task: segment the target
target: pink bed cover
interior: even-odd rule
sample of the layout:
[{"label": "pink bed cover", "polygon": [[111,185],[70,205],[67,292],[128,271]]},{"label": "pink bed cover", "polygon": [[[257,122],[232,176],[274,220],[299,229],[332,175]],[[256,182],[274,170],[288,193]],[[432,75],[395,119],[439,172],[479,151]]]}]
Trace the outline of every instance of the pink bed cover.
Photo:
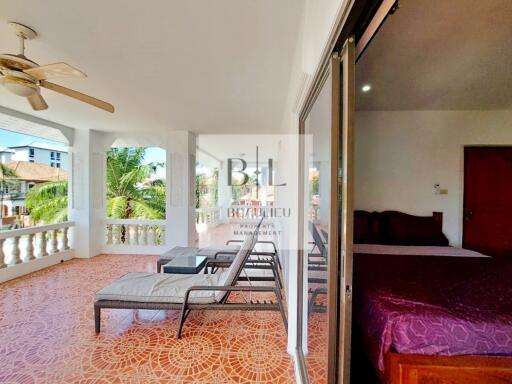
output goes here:
[{"label": "pink bed cover", "polygon": [[[368,246],[356,246],[354,258],[354,279],[355,289],[354,314],[371,359],[380,372],[385,371],[384,354],[391,350],[401,353],[435,355],[512,355],[512,263],[485,257],[476,257],[471,252],[464,257],[465,250],[448,247],[410,247],[408,252],[405,247]],[[461,257],[444,257],[449,255]],[[421,257],[420,250],[425,252]]]}]

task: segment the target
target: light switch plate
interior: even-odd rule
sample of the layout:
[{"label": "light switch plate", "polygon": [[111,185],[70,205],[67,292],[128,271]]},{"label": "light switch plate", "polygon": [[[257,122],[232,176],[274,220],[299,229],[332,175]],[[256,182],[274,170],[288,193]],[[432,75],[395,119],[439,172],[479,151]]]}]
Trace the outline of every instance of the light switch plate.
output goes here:
[{"label": "light switch plate", "polygon": [[443,195],[447,195],[448,193],[448,189],[440,189],[439,192],[439,194]]}]

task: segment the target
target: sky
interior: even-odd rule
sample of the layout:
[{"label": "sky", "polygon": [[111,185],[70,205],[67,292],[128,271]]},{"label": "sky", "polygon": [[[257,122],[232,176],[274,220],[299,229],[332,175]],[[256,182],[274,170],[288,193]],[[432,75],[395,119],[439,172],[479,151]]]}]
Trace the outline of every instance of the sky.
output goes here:
[{"label": "sky", "polygon": [[[61,142],[52,141],[38,137],[0,129],[0,148],[16,146],[29,144],[35,141],[40,142],[67,147],[67,145]],[[157,147],[150,147],[146,149],[145,164],[155,162],[162,163],[166,163],[165,154],[165,150]],[[159,168],[157,171],[156,177],[161,178],[165,178],[165,168]]]},{"label": "sky", "polygon": [[0,129],[0,148],[7,147],[29,144],[35,141],[56,145],[67,146],[63,143],[54,141],[47,140],[39,137],[36,137]]}]

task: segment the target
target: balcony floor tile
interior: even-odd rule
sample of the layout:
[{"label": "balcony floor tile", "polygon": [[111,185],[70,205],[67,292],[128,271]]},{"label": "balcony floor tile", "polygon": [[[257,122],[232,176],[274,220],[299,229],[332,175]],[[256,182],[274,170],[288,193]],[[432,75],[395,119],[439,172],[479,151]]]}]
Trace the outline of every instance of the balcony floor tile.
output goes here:
[{"label": "balcony floor tile", "polygon": [[94,293],[114,279],[130,271],[156,271],[156,257],[139,255],[103,255],[90,259],[75,259],[0,285],[0,382],[31,384],[42,383],[87,383],[96,384],[111,383],[134,384],[167,383],[294,383],[293,364],[286,351],[286,332],[277,312],[222,311],[193,311],[186,322],[182,340],[175,339],[179,313],[175,311],[125,310],[102,310],[102,332],[95,336],[93,311]]}]

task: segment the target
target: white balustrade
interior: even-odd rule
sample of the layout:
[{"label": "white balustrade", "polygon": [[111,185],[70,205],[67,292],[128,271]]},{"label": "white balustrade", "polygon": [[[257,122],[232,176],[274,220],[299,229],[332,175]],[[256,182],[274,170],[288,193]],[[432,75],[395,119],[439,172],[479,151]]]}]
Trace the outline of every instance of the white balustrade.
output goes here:
[{"label": "white balustrade", "polygon": [[220,224],[220,207],[209,207],[207,208],[200,208],[196,209],[196,224],[204,224],[208,225],[215,226]]},{"label": "white balustrade", "polygon": [[146,246],[165,245],[165,220],[150,220],[128,219],[105,219],[106,239],[106,245],[123,245],[127,246],[131,245],[140,246]]},{"label": "white balustrade", "polygon": [[[0,232],[0,269],[10,267],[8,266],[24,263],[29,263],[34,260],[46,257],[46,256],[70,249],[69,242],[69,228],[74,226],[74,222],[65,222],[63,223],[31,227]],[[50,249],[49,253],[47,249],[47,237],[48,233],[52,234]]]}]

